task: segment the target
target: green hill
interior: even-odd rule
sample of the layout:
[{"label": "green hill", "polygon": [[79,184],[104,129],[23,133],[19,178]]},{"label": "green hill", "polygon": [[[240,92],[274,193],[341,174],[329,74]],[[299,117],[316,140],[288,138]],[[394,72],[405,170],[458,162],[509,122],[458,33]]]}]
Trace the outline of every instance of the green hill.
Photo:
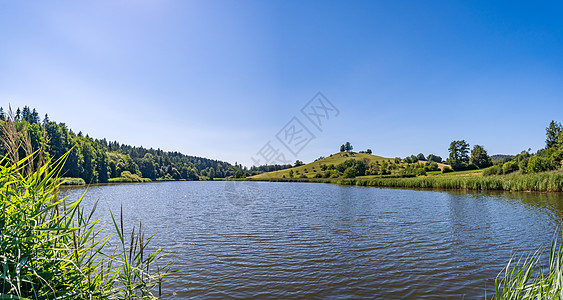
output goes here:
[{"label": "green hill", "polygon": [[[363,153],[345,152],[338,152],[340,153],[333,154],[328,157],[300,166],[288,169],[264,173],[250,177],[250,178],[260,180],[265,180],[279,178],[290,178],[290,172],[293,171],[293,177],[301,177],[305,176],[308,178],[313,178],[319,174],[324,175],[326,168],[332,165],[336,166],[348,160],[353,159],[364,162],[368,166],[375,164],[380,165],[385,163],[389,165],[395,165],[395,158],[387,158],[380,156]],[[406,167],[405,163],[402,162],[396,166],[398,167],[392,171],[397,172],[402,168]],[[442,164],[437,164],[440,169],[446,165]],[[419,162],[419,164],[423,164],[427,162]]]}]

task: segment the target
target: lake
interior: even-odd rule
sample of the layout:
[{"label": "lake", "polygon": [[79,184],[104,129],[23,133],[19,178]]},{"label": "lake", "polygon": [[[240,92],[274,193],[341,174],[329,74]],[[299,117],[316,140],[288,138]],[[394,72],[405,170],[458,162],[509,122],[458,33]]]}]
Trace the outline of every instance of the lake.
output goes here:
[{"label": "lake", "polygon": [[[169,299],[251,298],[270,299],[288,298],[297,299],[405,299],[484,299],[485,287],[492,295],[494,279],[515,251],[526,254],[549,245],[563,217],[563,194],[453,192],[368,188],[309,183],[220,182],[170,182],[97,186],[90,187],[85,196],[85,206],[90,207],[99,200],[96,214],[105,222],[110,223],[109,209],[118,213],[122,204],[127,232],[141,221],[146,234],[156,234],[151,244],[171,253],[166,259],[175,261],[174,268],[179,269],[163,287]],[[73,188],[62,191],[76,200],[85,188]]]}]

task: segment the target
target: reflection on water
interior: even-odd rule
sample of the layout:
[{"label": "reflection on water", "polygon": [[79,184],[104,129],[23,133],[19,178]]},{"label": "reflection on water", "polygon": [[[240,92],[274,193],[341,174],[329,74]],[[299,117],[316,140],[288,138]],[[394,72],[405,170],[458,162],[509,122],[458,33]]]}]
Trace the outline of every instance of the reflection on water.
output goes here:
[{"label": "reflection on water", "polygon": [[[163,247],[181,270],[166,285],[165,290],[171,299],[200,298],[351,298],[419,299],[454,298],[483,298],[485,286],[492,287],[494,278],[516,250],[527,253],[549,243],[561,221],[563,210],[562,194],[442,192],[337,186],[326,184],[244,182],[167,182],[91,187],[86,195],[85,206],[100,200],[97,213],[104,222],[109,222],[108,208],[117,211],[122,204],[126,224],[137,224],[141,219],[147,232],[156,233],[152,247]],[[65,192],[77,199],[82,189],[70,189]]]}]

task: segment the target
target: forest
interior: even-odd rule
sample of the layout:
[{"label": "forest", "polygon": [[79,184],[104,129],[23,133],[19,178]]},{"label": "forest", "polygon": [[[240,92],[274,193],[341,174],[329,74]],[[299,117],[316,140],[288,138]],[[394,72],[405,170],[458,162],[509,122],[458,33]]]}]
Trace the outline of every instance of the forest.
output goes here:
[{"label": "forest", "polygon": [[[29,143],[28,147],[34,150],[40,149],[41,156],[35,159],[50,160],[56,160],[68,152],[68,156],[62,170],[61,177],[80,178],[86,183],[94,183],[167,180],[212,180],[216,178],[224,178],[236,175],[243,177],[247,170],[240,165],[194,156],[190,156],[177,152],[169,152],[158,149],[138,147],[122,144],[116,141],[108,141],[104,138],[100,139],[95,139],[80,132],[76,133],[63,123],[58,123],[50,120],[46,113],[41,121],[39,113],[25,105],[22,109],[18,108],[13,113],[10,107],[7,111],[0,107],[0,122],[1,126],[0,135],[0,156],[5,157],[7,146],[10,142],[9,135],[10,130],[29,136]],[[20,158],[25,155],[20,146]]]}]

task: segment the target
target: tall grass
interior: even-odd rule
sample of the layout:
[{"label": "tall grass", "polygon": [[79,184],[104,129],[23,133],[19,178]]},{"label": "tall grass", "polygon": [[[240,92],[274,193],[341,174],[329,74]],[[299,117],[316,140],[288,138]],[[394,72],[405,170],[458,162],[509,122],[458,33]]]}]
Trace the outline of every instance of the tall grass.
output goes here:
[{"label": "tall grass", "polygon": [[563,299],[563,248],[556,238],[554,238],[550,249],[549,262],[547,268],[543,268],[540,261],[541,251],[539,250],[528,257],[515,260],[514,256],[499,275],[495,281],[495,294],[491,299],[503,300],[514,299]]},{"label": "tall grass", "polygon": [[441,177],[392,178],[371,179],[365,180],[360,179],[345,181],[340,181],[341,184],[364,186],[389,187],[422,188],[457,189],[476,190],[480,191],[489,190],[522,191],[563,192],[563,173],[538,173],[536,174],[494,176],[463,176]]},{"label": "tall grass", "polygon": [[92,219],[95,208],[86,213],[80,206],[84,196],[74,201],[67,198],[59,199],[58,189],[62,182],[57,180],[59,172],[66,156],[54,162],[48,161],[35,170],[29,166],[37,152],[13,163],[14,156],[0,160],[0,224],[0,299],[155,299],[159,297],[161,284],[170,270],[169,263],[158,267],[158,262],[163,256],[159,250],[151,253],[146,249],[152,237],[146,238],[141,230],[141,223],[127,238],[122,219],[112,219],[118,239],[118,247],[110,249],[109,236],[101,236],[101,227],[98,223],[98,219]]},{"label": "tall grass", "polygon": [[[344,185],[409,188],[432,189],[471,190],[482,191],[527,191],[550,192],[563,192],[563,173],[545,172],[547,173],[523,174],[518,174],[498,176],[459,176],[443,177],[423,176],[408,178],[380,178],[358,179],[318,178],[271,178],[266,180],[272,182],[303,182],[332,183]],[[255,180],[260,181],[260,179],[248,178],[247,180]]]}]

